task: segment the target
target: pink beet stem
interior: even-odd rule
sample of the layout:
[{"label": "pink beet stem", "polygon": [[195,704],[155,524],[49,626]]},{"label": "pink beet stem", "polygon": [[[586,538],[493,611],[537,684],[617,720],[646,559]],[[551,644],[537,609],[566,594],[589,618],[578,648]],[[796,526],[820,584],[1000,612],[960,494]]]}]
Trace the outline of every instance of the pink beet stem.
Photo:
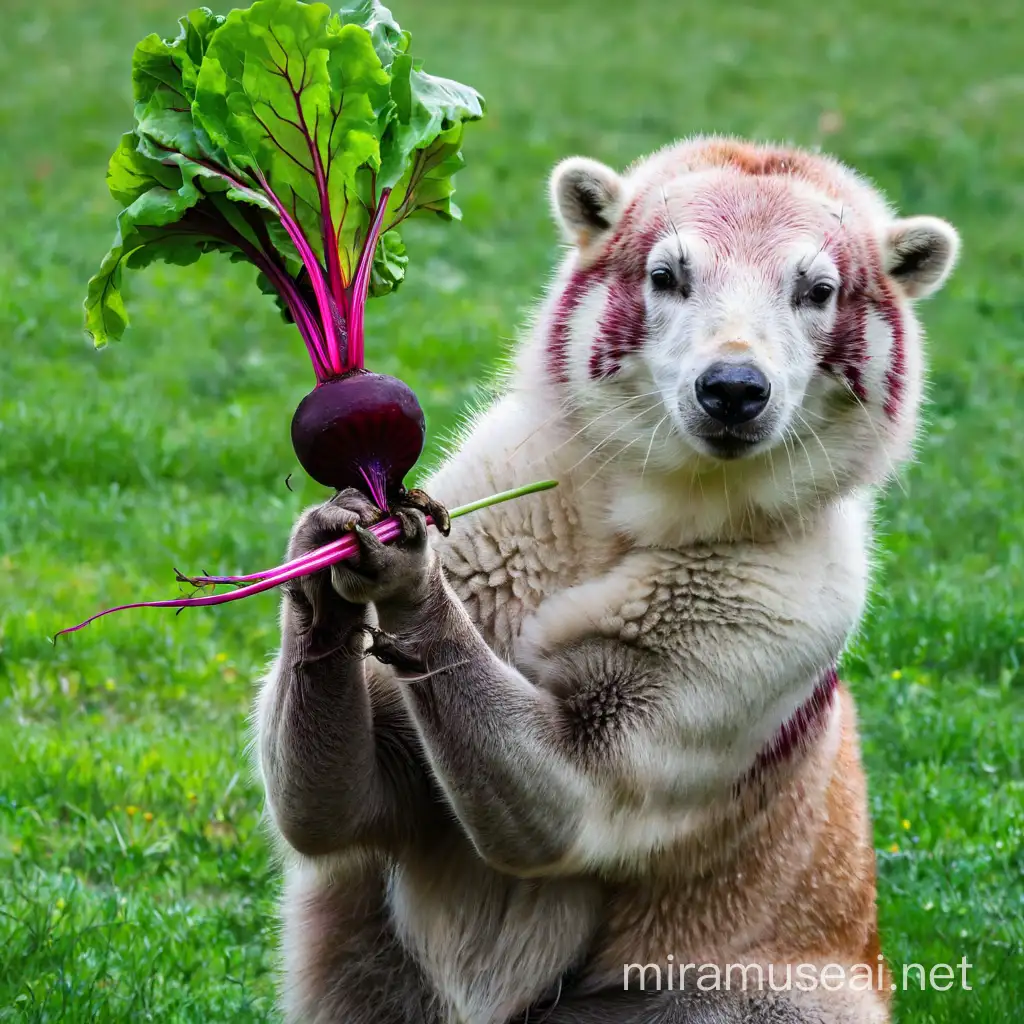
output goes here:
[{"label": "pink beet stem", "polygon": [[296,248],[307,270],[310,282],[315,294],[327,345],[327,358],[330,371],[336,374],[342,373],[338,344],[339,316],[336,306],[327,286],[320,263],[297,223],[290,215],[282,202],[271,189],[264,174],[256,168],[254,172],[264,190],[275,206],[282,224]]},{"label": "pink beet stem", "polygon": [[[271,589],[289,581],[320,570],[355,555],[358,549],[358,539],[353,532],[299,558],[294,559],[266,572],[240,577],[179,577],[197,584],[248,583],[233,591],[209,596],[132,603],[107,609],[94,615],[75,626],[58,631],[53,637],[78,631],[95,620],[118,611],[140,608],[180,608],[218,605],[242,599]],[[556,481],[546,480],[505,491],[451,510],[450,514],[453,519],[492,505],[556,486]],[[399,537],[401,528],[397,518],[391,517],[369,528],[382,543],[387,543]],[[426,517],[428,524],[432,523],[431,517]]]},{"label": "pink beet stem", "polygon": [[[277,568],[261,579],[233,591],[204,597],[183,598],[149,602],[140,602],[119,606],[101,611],[75,626],[58,631],[54,637],[77,631],[97,619],[114,612],[138,608],[181,608],[217,605],[255,595],[294,579],[318,571],[355,554],[358,546],[357,537],[351,535],[314,551],[304,558]],[[381,529],[377,535],[383,543],[396,539],[400,528],[396,520],[390,520],[394,525],[393,531]],[[377,524],[382,527],[387,524]]]},{"label": "pink beet stem", "polygon": [[[307,563],[317,562],[322,558],[337,554],[342,558],[354,555],[357,549],[355,534],[349,534],[297,558],[288,561],[277,567],[245,575],[235,576],[179,576],[181,580],[199,586],[223,584],[236,584],[262,580],[274,575],[294,569],[300,568]],[[384,543],[389,543],[399,535],[399,522],[394,517],[390,517],[371,526],[369,530]],[[429,526],[434,522],[430,516],[425,518]]]},{"label": "pink beet stem", "polygon": [[382,192],[370,224],[367,235],[350,288],[349,307],[347,365],[351,367],[364,367],[364,316],[372,267],[389,198],[392,190],[386,187]]}]

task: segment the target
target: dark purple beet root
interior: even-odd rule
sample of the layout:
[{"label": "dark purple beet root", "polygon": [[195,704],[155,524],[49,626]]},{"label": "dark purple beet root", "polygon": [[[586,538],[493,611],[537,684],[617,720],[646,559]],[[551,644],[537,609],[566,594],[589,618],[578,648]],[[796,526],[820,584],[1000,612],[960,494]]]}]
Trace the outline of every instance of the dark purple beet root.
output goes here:
[{"label": "dark purple beet root", "polygon": [[317,482],[340,490],[349,487],[382,492],[372,494],[377,501],[396,491],[421,454],[425,438],[424,414],[414,393],[405,383],[395,378],[362,370],[355,370],[318,386],[301,401],[293,417],[291,433],[294,450],[305,471]]}]

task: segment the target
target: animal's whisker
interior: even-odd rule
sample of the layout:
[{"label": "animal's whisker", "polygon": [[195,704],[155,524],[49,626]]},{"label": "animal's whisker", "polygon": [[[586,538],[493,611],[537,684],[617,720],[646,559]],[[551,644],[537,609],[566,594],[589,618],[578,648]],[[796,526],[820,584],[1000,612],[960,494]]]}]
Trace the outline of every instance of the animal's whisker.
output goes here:
[{"label": "animal's whisker", "polygon": [[569,468],[568,472],[571,473],[575,470],[598,451],[617,436],[619,432],[627,427],[638,419],[650,413],[656,409],[660,403],[655,403],[650,406],[642,410],[629,419],[620,424],[610,433],[595,445]]},{"label": "animal's whisker", "polygon": [[663,423],[670,418],[668,413],[656,424],[651,435],[651,439],[646,452],[641,471],[641,481],[644,477],[649,460],[652,452],[655,439],[658,431]]},{"label": "animal's whisker", "polygon": [[807,448],[803,440],[800,436],[792,427],[787,427],[787,433],[795,439],[800,445],[804,453],[808,467],[810,484],[814,491],[817,506],[821,507],[821,496],[818,489],[814,465]]},{"label": "animal's whisker", "polygon": [[[770,447],[767,452],[769,462],[769,466],[775,491],[781,494],[776,472],[774,461],[774,450]],[[788,523],[788,517],[783,514],[779,517],[790,540],[793,541],[793,536]]]},{"label": "animal's whisker", "polygon": [[849,381],[842,377],[842,382],[847,391],[852,397],[865,417],[875,436],[879,449],[883,454],[889,467],[890,473],[905,497],[909,497],[907,490],[889,454],[886,446],[880,434],[869,409],[864,404]]},{"label": "animal's whisker", "polygon": [[821,438],[801,412],[797,409],[797,416],[810,433],[819,446],[824,457],[831,475],[837,492],[841,489],[838,478],[833,466],[827,449]]},{"label": "animal's whisker", "polygon": [[726,504],[727,518],[730,534],[733,532],[732,515],[728,483],[728,466],[722,465],[722,482],[723,494]]},{"label": "animal's whisker", "polygon": [[793,494],[793,510],[796,513],[801,532],[801,536],[806,536],[806,530],[799,498],[795,471],[787,437],[785,432],[783,432],[782,439],[788,462]]},{"label": "animal's whisker", "polygon": [[616,451],[604,461],[598,467],[584,483],[577,488],[578,491],[582,491],[613,461],[618,458],[642,438],[636,437]]},{"label": "animal's whisker", "polygon": [[542,458],[547,458],[560,451],[581,435],[605,418],[621,411],[637,401],[661,394],[657,388],[630,397],[612,407],[601,412],[594,416],[573,433],[551,449],[546,449]]}]

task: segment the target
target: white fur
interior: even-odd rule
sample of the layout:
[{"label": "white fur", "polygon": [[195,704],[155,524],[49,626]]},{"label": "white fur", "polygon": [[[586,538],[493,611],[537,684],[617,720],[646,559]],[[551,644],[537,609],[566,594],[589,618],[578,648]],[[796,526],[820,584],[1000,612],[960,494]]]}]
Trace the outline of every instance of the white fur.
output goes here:
[{"label": "white fur", "polygon": [[[652,815],[614,816],[598,790],[591,789],[587,824],[563,870],[573,871],[635,860],[687,833],[710,801],[722,799],[788,717],[811,693],[821,668],[837,658],[861,616],[868,582],[868,517],[864,500],[852,497],[768,543],[699,545],[691,552],[678,537],[687,526],[686,506],[696,498],[684,489],[644,490],[607,470],[584,487],[573,487],[592,473],[578,438],[552,450],[550,433],[543,453],[535,453],[526,436],[542,411],[521,393],[505,399],[476,423],[472,436],[491,439],[490,451],[477,451],[444,469],[430,487],[456,490],[460,502],[474,494],[473,478],[507,487],[548,474],[563,481],[558,489],[529,499],[532,535],[519,535],[513,549],[519,559],[514,566],[494,564],[486,575],[465,577],[458,534],[445,548],[457,593],[470,605],[479,600],[479,587],[492,592],[515,583],[518,596],[516,621],[504,620],[497,641],[528,674],[552,653],[588,636],[602,636],[650,644],[675,658],[678,686],[660,734],[645,734],[628,765],[662,810]],[[731,643],[738,622],[726,621],[719,630],[699,611],[701,599],[731,602],[744,628],[763,637],[761,649]],[[526,510],[512,503],[487,510],[478,526],[489,535],[503,535]],[[610,528],[608,512],[628,498],[628,521],[637,549],[623,557],[615,555],[618,532]],[[557,529],[571,505],[588,542],[578,545],[581,534]],[[773,649],[774,615],[779,620],[777,648]],[[448,475],[456,465],[461,470],[459,482]]]}]

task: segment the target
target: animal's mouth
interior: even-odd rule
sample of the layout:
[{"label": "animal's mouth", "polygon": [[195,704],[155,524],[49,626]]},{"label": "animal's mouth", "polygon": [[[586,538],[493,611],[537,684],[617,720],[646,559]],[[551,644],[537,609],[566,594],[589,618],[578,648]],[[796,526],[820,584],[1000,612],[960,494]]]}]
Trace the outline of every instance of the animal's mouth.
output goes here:
[{"label": "animal's mouth", "polygon": [[728,428],[724,428],[718,431],[702,433],[698,435],[709,455],[724,460],[733,460],[740,459],[753,453],[767,437],[768,433],[764,431],[749,432]]}]

